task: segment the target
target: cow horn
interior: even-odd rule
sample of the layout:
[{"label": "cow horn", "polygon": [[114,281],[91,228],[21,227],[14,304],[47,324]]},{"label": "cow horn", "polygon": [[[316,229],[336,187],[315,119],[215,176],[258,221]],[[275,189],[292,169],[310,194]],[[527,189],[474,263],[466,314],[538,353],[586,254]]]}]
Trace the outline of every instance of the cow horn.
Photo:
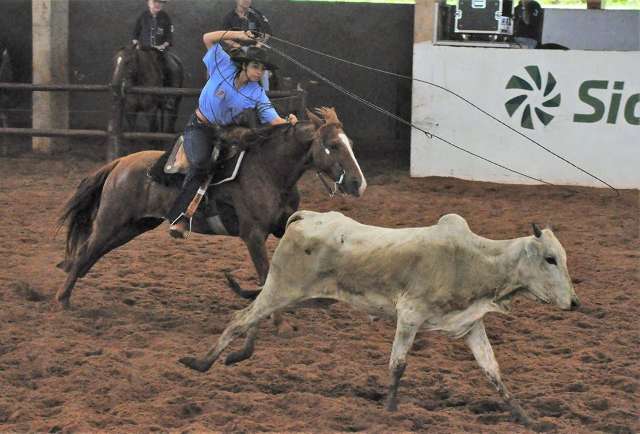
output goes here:
[{"label": "cow horn", "polygon": [[542,234],[542,232],[538,225],[536,223],[532,223],[532,226],[534,234],[536,238],[540,238]]}]

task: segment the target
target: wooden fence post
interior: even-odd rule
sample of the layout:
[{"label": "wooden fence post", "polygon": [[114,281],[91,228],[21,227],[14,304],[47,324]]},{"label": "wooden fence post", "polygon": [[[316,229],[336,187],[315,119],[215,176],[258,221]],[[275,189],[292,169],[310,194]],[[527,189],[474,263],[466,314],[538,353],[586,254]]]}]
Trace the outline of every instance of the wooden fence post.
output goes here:
[{"label": "wooden fence post", "polygon": [[298,118],[302,119],[306,116],[307,100],[307,93],[305,90],[301,90],[300,92],[299,90],[299,99],[300,101]]},{"label": "wooden fence post", "polygon": [[123,155],[123,132],[122,127],[124,115],[126,92],[126,82],[123,81],[118,83],[112,83],[111,87],[112,101],[111,118],[109,122],[108,129],[107,161],[111,161]]}]

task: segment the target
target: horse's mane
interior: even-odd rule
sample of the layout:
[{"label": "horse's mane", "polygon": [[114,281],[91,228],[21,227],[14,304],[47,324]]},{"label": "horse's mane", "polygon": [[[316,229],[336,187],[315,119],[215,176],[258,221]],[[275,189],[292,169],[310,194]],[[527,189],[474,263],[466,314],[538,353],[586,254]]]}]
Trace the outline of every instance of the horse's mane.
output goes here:
[{"label": "horse's mane", "polygon": [[287,123],[288,124],[271,125],[267,125],[252,129],[242,126],[231,126],[223,128],[223,140],[227,140],[229,142],[237,142],[241,148],[249,150],[259,148],[261,147],[278,135],[286,132],[293,126]]}]

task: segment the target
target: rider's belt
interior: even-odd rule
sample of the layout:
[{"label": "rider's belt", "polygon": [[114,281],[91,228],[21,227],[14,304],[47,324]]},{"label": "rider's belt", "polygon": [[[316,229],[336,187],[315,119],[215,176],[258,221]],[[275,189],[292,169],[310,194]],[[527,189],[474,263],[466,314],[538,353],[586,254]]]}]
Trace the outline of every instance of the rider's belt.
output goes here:
[{"label": "rider's belt", "polygon": [[210,121],[204,116],[198,108],[196,108],[195,113],[197,119],[200,124],[207,125],[212,125]]}]

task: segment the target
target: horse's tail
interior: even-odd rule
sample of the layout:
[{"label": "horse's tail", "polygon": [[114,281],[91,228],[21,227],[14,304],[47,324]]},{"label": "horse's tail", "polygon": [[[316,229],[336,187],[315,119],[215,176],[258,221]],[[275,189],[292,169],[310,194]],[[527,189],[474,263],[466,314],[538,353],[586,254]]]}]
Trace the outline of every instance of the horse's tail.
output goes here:
[{"label": "horse's tail", "polygon": [[57,266],[68,271],[71,261],[80,242],[87,239],[91,232],[94,218],[100,205],[101,196],[104,184],[108,176],[118,164],[120,160],[116,160],[100,168],[96,173],[83,179],[80,183],[75,193],[68,201],[64,207],[61,215],[58,220],[57,232],[66,222],[67,228],[65,255],[65,260]]},{"label": "horse's tail", "polygon": [[242,298],[251,300],[255,300],[262,290],[261,288],[256,290],[246,290],[241,287],[229,272],[225,272],[225,276],[227,280],[227,284],[234,293]]}]

